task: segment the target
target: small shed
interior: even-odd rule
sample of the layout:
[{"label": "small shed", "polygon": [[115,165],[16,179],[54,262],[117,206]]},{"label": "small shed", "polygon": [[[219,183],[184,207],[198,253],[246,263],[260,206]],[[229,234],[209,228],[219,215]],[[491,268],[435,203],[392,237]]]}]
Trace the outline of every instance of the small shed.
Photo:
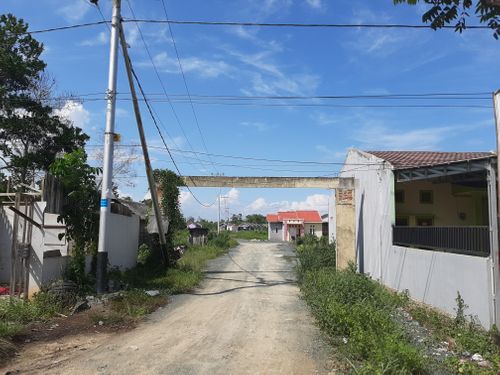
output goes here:
[{"label": "small shed", "polygon": [[188,229],[190,234],[189,239],[189,243],[193,245],[199,245],[203,246],[207,244],[208,240],[208,232],[209,232],[208,228],[203,228],[201,225],[193,223],[188,225]]}]

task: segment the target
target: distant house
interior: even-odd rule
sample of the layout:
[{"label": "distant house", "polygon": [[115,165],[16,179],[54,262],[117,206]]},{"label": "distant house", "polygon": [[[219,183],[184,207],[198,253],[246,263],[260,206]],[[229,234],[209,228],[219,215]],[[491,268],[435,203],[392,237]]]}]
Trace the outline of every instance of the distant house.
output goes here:
[{"label": "distant house", "polygon": [[450,313],[455,314],[457,291],[469,307],[467,313],[478,317],[483,326],[488,327],[500,323],[500,288],[498,251],[496,155],[488,152],[362,151],[353,148],[348,154],[340,177],[355,177],[356,233],[356,249],[355,260],[360,271],[396,290],[408,290],[411,297]]},{"label": "distant house", "polygon": [[268,223],[268,239],[276,241],[294,241],[305,234],[309,234],[321,237],[323,232],[322,225],[322,219],[318,211],[314,211],[291,211],[279,212],[276,214],[268,214],[266,218]]},{"label": "distant house", "polygon": [[235,224],[228,224],[226,228],[226,230],[233,232],[238,232],[239,230],[239,226]]}]

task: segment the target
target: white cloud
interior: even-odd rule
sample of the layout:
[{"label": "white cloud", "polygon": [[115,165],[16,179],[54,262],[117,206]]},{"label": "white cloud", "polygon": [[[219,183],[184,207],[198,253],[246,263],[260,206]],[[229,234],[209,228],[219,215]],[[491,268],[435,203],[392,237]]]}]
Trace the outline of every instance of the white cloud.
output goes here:
[{"label": "white cloud", "polygon": [[70,121],[76,126],[83,129],[89,124],[90,120],[90,112],[84,108],[83,104],[72,100],[68,100],[61,109],[55,109],[54,114]]},{"label": "white cloud", "polygon": [[104,45],[108,43],[108,38],[107,33],[103,31],[98,33],[98,35],[93,38],[84,40],[78,44],[81,46],[85,46],[90,47]]},{"label": "white cloud", "polygon": [[245,121],[240,124],[246,127],[252,128],[260,132],[261,132],[269,130],[270,126],[265,123],[261,122],[251,122]]},{"label": "white cloud", "polygon": [[450,127],[441,127],[418,129],[414,129],[406,131],[400,131],[382,126],[365,126],[362,130],[356,133],[354,137],[361,145],[365,150],[373,150],[377,149],[392,150],[432,150],[438,148],[441,142],[446,139],[454,128]]},{"label": "white cloud", "polygon": [[345,150],[337,151],[333,150],[327,146],[323,145],[316,145],[315,148],[318,152],[322,154],[324,160],[333,161],[340,161],[344,159],[346,155],[347,151]]},{"label": "white cloud", "polygon": [[314,194],[307,196],[303,201],[291,201],[287,200],[270,202],[269,203],[262,197],[258,198],[245,207],[245,211],[248,213],[262,213],[260,214],[274,213],[279,211],[300,210],[317,210],[321,212],[328,212],[329,197],[325,194]]},{"label": "white cloud", "polygon": [[70,21],[73,22],[78,21],[84,18],[87,13],[93,5],[92,5],[85,1],[71,1],[66,5],[58,8],[57,13],[63,17],[64,17],[66,21]]},{"label": "white cloud", "polygon": [[194,201],[192,194],[188,191],[180,191],[179,200],[179,202],[181,206],[189,203]]},{"label": "white cloud", "polygon": [[240,192],[239,190],[235,188],[231,188],[225,195],[226,199],[227,199],[227,203],[232,204],[236,204],[239,202]]},{"label": "white cloud", "polygon": [[260,197],[261,198],[258,198],[246,207],[246,210],[252,212],[262,212],[267,210],[268,206],[268,204],[264,198]]},{"label": "white cloud", "polygon": [[[384,57],[389,55],[399,50],[399,46],[403,43],[409,45],[410,33],[399,30],[387,29],[363,29],[358,31],[355,38],[344,45],[349,48],[361,53]],[[384,13],[376,13],[366,9],[356,9],[352,22],[355,24],[376,23],[390,23],[391,17]]]},{"label": "white cloud", "polygon": [[[192,72],[203,78],[216,78],[222,75],[226,75],[229,76],[232,69],[232,67],[222,60],[209,60],[196,57],[181,58],[181,60],[183,71],[186,73]],[[180,73],[179,65],[177,60],[175,57],[171,57],[165,52],[161,52],[153,57],[154,64],[161,72],[176,74]],[[144,67],[153,67],[149,61],[144,61],[137,64]]]},{"label": "white cloud", "polygon": [[323,9],[321,8],[325,5],[322,2],[322,0],[306,0],[306,2],[311,8],[318,9]]},{"label": "white cloud", "polygon": [[335,125],[341,123],[341,119],[340,119],[336,116],[323,112],[316,112],[311,115],[311,118],[318,124],[323,126],[330,125]]},{"label": "white cloud", "polygon": [[272,60],[273,51],[267,50],[251,54],[242,53],[233,49],[225,48],[227,53],[241,62],[255,69],[249,72],[252,77],[252,88],[249,90],[243,90],[244,93],[249,95],[253,94],[264,95],[278,95],[282,93],[296,95],[303,95],[310,94],[316,90],[319,84],[320,80],[319,76],[312,74],[305,73],[293,74],[285,74],[281,68]]},{"label": "white cloud", "polygon": [[139,36],[139,32],[136,26],[127,30],[126,35],[126,40],[128,45],[133,47],[134,46],[135,46],[138,40]]}]

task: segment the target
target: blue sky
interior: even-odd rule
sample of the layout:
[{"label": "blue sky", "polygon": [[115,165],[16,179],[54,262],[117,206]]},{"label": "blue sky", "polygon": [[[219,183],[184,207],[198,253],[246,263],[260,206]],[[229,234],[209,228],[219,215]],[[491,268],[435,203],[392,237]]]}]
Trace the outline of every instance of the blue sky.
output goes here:
[{"label": "blue sky", "polygon": [[[500,87],[500,48],[488,30],[471,30],[461,35],[448,30],[396,29],[324,29],[215,27],[172,24],[174,35],[191,95],[297,96],[491,92]],[[166,91],[175,99],[172,103],[180,121],[179,125],[162,93],[162,89],[135,25],[128,22],[125,27],[133,63],[147,93],[157,99],[152,104],[168,134],[168,143],[173,149],[205,151],[204,142],[209,153],[270,159],[303,160],[336,163],[342,162],[348,148],[400,150],[487,151],[495,149],[492,108],[443,108],[333,107],[324,105],[457,104],[491,106],[491,100],[379,100],[307,101],[308,106],[291,106],[282,101],[260,101],[253,105],[209,99],[193,102],[204,140],[200,136],[190,104],[176,96],[186,94],[168,27],[160,24],[139,24]],[[394,6],[391,0],[358,1],[294,0],[165,0],[170,18],[177,20],[197,20],[322,23],[399,23],[420,24],[423,7]],[[46,46],[43,57],[57,82],[57,93],[89,94],[102,93],[87,98],[102,98],[107,85],[109,42],[108,28],[103,25],[80,29],[36,35]],[[192,155],[174,151],[174,157],[184,175],[221,173],[232,175],[319,176],[336,174],[341,166],[332,164],[305,165]],[[282,209],[311,208],[326,212],[329,192],[321,190],[279,189],[222,189],[229,213],[265,213]],[[84,0],[2,0],[0,10],[25,19],[33,29],[102,20],[97,10]],[[68,102],[59,113],[70,117],[91,136],[90,145],[101,145],[105,116],[105,101]],[[136,144],[138,140],[131,103],[118,100],[116,131],[122,135],[121,144]],[[133,177],[116,176],[120,191],[141,200],[148,190],[138,148]],[[172,168],[145,108],[141,108],[155,168]],[[137,18],[165,19],[161,3],[157,0],[129,0]],[[181,201],[185,216],[216,218],[216,207],[204,208],[197,204],[188,192],[183,192]],[[193,189],[198,198],[207,203],[214,202],[219,189]],[[118,92],[129,92],[124,69],[120,61]],[[106,19],[111,17],[111,0],[99,0]],[[123,17],[132,18],[127,1],[123,0]],[[88,153],[93,159],[97,147],[89,146]]]}]

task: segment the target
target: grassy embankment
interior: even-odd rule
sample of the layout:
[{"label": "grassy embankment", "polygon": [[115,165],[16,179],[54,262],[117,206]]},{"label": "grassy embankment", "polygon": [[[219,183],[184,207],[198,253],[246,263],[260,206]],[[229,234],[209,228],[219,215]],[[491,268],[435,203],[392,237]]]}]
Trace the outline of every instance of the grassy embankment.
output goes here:
[{"label": "grassy embankment", "polygon": [[453,373],[482,374],[495,374],[500,368],[499,356],[500,352],[491,334],[471,323],[463,316],[463,310],[453,319],[431,309],[412,302],[405,293],[397,294],[352,269],[341,271],[335,271],[335,247],[308,237],[303,243],[297,246],[299,262],[298,271],[300,287],[304,296],[321,328],[327,333],[353,372],[357,374],[430,374],[433,360],[429,358],[423,350],[414,346],[402,323],[395,318],[397,310],[405,309],[413,318],[429,329],[435,340],[451,340],[456,344],[454,353],[480,353],[490,362],[491,368],[481,368],[473,361],[460,361],[460,356],[454,355],[439,366]]}]

